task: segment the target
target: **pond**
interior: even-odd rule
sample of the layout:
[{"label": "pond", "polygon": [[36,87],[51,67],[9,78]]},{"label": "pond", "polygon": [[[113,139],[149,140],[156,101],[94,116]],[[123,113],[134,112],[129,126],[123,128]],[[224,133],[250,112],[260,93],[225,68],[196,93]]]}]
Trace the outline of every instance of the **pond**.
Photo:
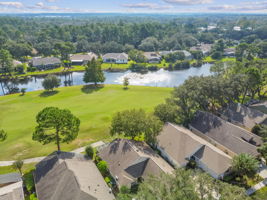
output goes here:
[{"label": "pond", "polygon": [[[191,76],[207,76],[211,74],[210,70],[211,64],[204,64],[200,67],[192,67],[188,69],[181,70],[175,71],[169,71],[162,69],[155,71],[151,71],[147,73],[143,74],[133,72],[129,71],[121,72],[104,72],[106,79],[104,84],[122,84],[124,77],[129,78],[130,85],[150,86],[159,87],[173,87],[181,85],[187,79]],[[74,72],[63,75],[57,75],[61,80],[61,86],[82,85],[84,84],[83,79],[84,72]],[[44,77],[33,77],[26,80],[21,81],[15,85],[16,87],[20,88],[25,88],[29,91],[41,90],[43,89],[42,84]],[[0,87],[0,95],[7,93],[6,89]]]}]

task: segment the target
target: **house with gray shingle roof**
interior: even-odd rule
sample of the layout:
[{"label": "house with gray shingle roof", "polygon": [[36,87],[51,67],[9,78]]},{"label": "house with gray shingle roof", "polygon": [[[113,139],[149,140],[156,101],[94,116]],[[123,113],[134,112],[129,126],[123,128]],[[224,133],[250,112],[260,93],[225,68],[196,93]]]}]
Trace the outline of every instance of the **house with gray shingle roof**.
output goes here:
[{"label": "house with gray shingle roof", "polygon": [[84,155],[72,153],[64,152],[59,153],[55,152],[47,157],[36,165],[36,170],[34,174],[34,178],[37,197],[40,200],[114,200],[115,198],[111,191],[111,190],[105,182],[101,174],[93,161],[84,157]]},{"label": "house with gray shingle roof", "polygon": [[0,200],[24,200],[23,183],[23,182],[19,173],[8,173],[10,174],[6,174],[0,175]]},{"label": "house with gray shingle roof", "polygon": [[267,101],[262,101],[264,102],[260,102],[255,104],[250,105],[249,107],[257,110],[265,114],[267,114]]},{"label": "house with gray shingle roof", "polygon": [[193,59],[193,58],[192,54],[188,51],[184,50],[175,50],[171,51],[162,51],[158,53],[162,56],[166,56],[170,54],[172,54],[178,52],[183,53],[185,57],[185,60],[189,60]]},{"label": "house with gray shingle roof", "polygon": [[193,119],[190,124],[190,128],[194,133],[210,142],[227,153],[232,156],[237,155],[242,153],[246,153],[254,156],[258,156],[257,148],[262,144],[262,138],[252,133],[221,118],[208,112],[198,111],[195,115]]},{"label": "house with gray shingle roof", "polygon": [[150,175],[154,175],[156,176],[163,172],[171,174],[173,172],[173,168],[163,159],[150,148],[146,143],[123,139],[116,139],[104,147],[99,150],[99,154],[100,158],[108,163],[109,171],[116,181],[119,187],[125,185],[129,187],[137,183],[140,178],[145,178]]},{"label": "house with gray shingle roof", "polygon": [[30,62],[30,65],[33,67],[37,68],[39,70],[44,70],[56,68],[61,66],[61,60],[59,58],[53,57],[37,57],[33,58]]},{"label": "house with gray shingle roof", "polygon": [[236,48],[234,47],[232,48],[228,48],[224,49],[224,51],[223,55],[226,56],[230,57],[234,57],[236,53]]},{"label": "house with gray shingle roof", "polygon": [[200,51],[204,54],[202,55],[207,55],[211,52],[212,46],[212,44],[209,44],[201,43],[196,46],[190,48],[190,51]]},{"label": "house with gray shingle roof", "polygon": [[247,106],[240,104],[231,104],[224,109],[220,112],[221,117],[226,120],[239,126],[244,127],[250,130],[256,125],[259,124],[263,124],[267,125],[266,122],[267,114],[265,114],[255,109],[247,107]]},{"label": "house with gray shingle roof", "polygon": [[144,55],[148,63],[160,63],[161,61],[161,55],[159,53],[155,52],[144,52]]},{"label": "house with gray shingle roof", "polygon": [[169,123],[164,126],[162,131],[157,138],[158,142],[157,148],[160,150],[162,156],[170,162],[174,166],[178,168],[180,167],[184,167],[192,160],[196,162],[197,166],[203,170],[208,173],[213,177],[217,179],[223,178],[225,174],[227,174],[229,169],[231,165],[231,157],[210,143],[193,133],[189,130],[183,127]]},{"label": "house with gray shingle roof", "polygon": [[99,58],[98,57],[97,55],[91,52],[83,54],[76,54],[70,55],[70,58],[72,65],[85,65],[94,58],[95,59]]},{"label": "house with gray shingle roof", "polygon": [[128,62],[128,58],[129,60],[128,54],[124,53],[108,53],[102,56],[104,64],[105,63],[110,63],[123,64],[127,64]]}]

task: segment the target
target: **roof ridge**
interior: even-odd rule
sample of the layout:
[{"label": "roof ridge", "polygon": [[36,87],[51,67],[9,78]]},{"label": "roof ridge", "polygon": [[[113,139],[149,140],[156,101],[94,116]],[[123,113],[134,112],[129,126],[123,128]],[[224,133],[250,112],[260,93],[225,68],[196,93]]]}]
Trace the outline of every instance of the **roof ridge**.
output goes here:
[{"label": "roof ridge", "polygon": [[[64,173],[63,177],[62,175],[61,178],[58,183],[57,186],[54,191],[53,195],[51,196],[51,200],[53,200],[54,196],[55,196],[56,192],[58,189],[60,184],[63,180],[66,175],[68,174]],[[66,165],[64,166],[68,169],[66,164],[64,160],[62,161],[64,162],[62,162],[58,165],[55,167],[57,168],[61,165]],[[56,198],[55,200],[57,200]]]}]

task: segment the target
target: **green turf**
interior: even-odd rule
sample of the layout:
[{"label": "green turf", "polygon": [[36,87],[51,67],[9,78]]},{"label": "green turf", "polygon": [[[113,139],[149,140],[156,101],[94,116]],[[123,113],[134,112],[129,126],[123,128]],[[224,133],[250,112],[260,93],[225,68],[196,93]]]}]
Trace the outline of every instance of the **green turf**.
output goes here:
[{"label": "green turf", "polygon": [[252,195],[252,199],[255,200],[267,200],[267,186],[266,186],[261,189],[257,191]]},{"label": "green turf", "polygon": [[[3,166],[5,167],[0,167],[0,175],[3,174],[11,173],[16,172],[20,172],[16,169],[15,169],[11,166]],[[22,173],[24,174],[34,169],[35,169],[35,167],[36,163],[31,163],[29,164],[24,164],[22,168]]]},{"label": "green turf", "polygon": [[143,108],[148,111],[151,112],[156,105],[164,101],[164,99],[170,95],[171,88],[159,88],[135,86],[130,86],[128,90],[123,90],[121,85],[107,85],[103,88],[93,92],[91,89],[83,90],[81,86],[59,88],[58,93],[51,96],[41,95],[42,91],[29,92],[22,96],[18,94],[0,97],[0,128],[4,129],[8,134],[8,139],[0,144],[0,160],[7,160],[32,157],[46,155],[57,148],[54,144],[43,145],[31,139],[34,128],[36,124],[35,119],[36,114],[45,107],[50,106],[56,106],[60,108],[67,108],[75,115],[80,118],[81,122],[80,130],[78,138],[70,144],[62,146],[62,150],[70,150],[98,140],[109,138],[109,128],[112,117],[117,111],[134,108]]}]

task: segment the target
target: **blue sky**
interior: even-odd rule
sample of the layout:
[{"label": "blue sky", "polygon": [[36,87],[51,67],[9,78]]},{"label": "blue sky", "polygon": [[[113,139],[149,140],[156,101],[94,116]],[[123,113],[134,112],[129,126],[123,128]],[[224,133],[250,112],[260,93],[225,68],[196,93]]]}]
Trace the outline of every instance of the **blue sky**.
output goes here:
[{"label": "blue sky", "polygon": [[94,13],[112,12],[135,13],[175,13],[194,12],[196,13],[201,12],[212,13],[217,12],[221,13],[225,12],[228,13],[232,12],[237,13],[267,13],[267,0],[28,0],[2,1],[0,0],[0,13],[33,13],[46,12],[57,13],[78,12],[87,13],[85,12]]}]

